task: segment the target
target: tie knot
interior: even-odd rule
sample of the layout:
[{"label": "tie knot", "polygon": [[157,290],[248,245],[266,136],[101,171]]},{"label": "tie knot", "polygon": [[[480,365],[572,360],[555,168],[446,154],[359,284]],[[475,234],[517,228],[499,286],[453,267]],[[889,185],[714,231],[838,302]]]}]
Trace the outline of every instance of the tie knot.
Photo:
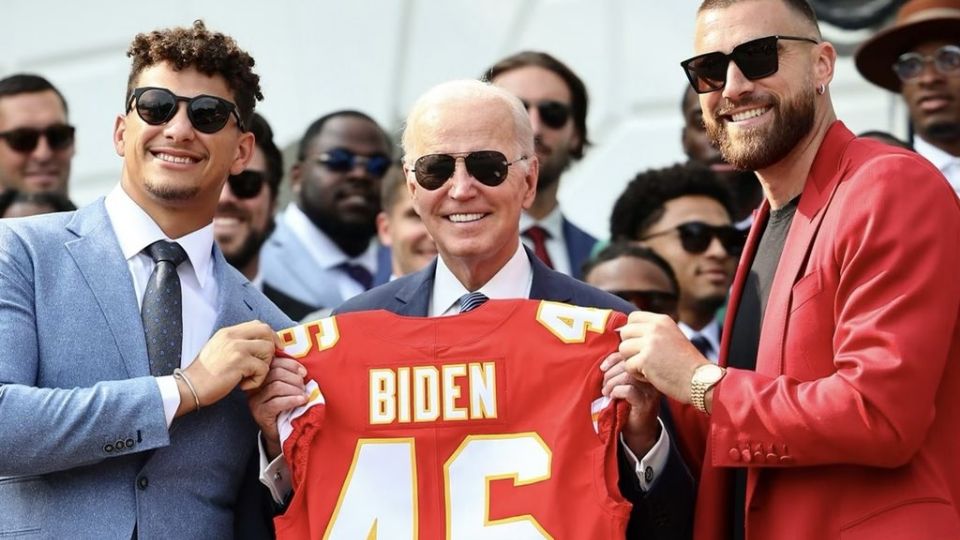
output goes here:
[{"label": "tie knot", "polygon": [[153,260],[156,263],[163,261],[171,262],[175,267],[178,266],[187,259],[187,255],[183,248],[178,243],[159,240],[147,246],[144,250]]},{"label": "tie knot", "polygon": [[460,313],[466,313],[480,306],[488,300],[487,296],[480,292],[472,292],[464,295],[458,300],[460,307]]},{"label": "tie knot", "polygon": [[525,230],[523,234],[535,242],[541,242],[547,239],[551,238],[551,234],[544,228],[538,225],[534,225]]}]

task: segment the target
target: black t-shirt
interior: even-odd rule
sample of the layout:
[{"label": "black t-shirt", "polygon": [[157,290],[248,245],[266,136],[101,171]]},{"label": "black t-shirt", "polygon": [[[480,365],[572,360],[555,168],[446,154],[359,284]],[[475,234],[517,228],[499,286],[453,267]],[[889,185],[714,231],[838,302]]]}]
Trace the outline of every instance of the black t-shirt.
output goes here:
[{"label": "black t-shirt", "polygon": [[[791,224],[797,208],[799,196],[780,209],[772,210],[764,229],[744,287],[733,324],[730,348],[727,361],[728,366],[742,369],[755,370],[756,366],[759,340],[765,309],[776,271]],[[741,540],[745,537],[745,518],[746,468],[734,468],[733,494],[730,498],[733,517],[732,539]]]}]

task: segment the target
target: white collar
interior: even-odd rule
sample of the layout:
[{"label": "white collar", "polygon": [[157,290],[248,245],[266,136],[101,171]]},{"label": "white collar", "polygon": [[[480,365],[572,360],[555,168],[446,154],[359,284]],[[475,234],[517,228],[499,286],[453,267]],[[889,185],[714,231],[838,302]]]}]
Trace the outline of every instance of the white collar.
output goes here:
[{"label": "white collar", "polygon": [[954,156],[931,144],[926,141],[918,135],[914,140],[914,147],[917,153],[929,160],[938,170],[943,171],[953,163],[960,161],[960,157]]},{"label": "white collar", "polygon": [[211,265],[214,239],[212,222],[201,228],[177,239],[168,238],[153,219],[123,190],[119,183],[106,197],[104,203],[109,218],[125,259],[129,261],[142,252],[144,248],[159,240],[174,241],[180,245],[187,254],[190,265],[201,288],[205,286],[206,277],[212,274],[208,271]]},{"label": "white collar", "polygon": [[551,239],[560,240],[563,238],[563,216],[558,203],[550,213],[541,220],[536,220],[525,211],[521,212],[519,229],[522,233],[532,226],[537,225],[546,230],[549,234]]},{"label": "white collar", "polygon": [[[519,240],[517,250],[507,263],[487,282],[477,290],[491,299],[527,298],[532,284],[532,266]],[[460,297],[469,292],[458,280],[444,262],[442,257],[438,257],[430,308],[429,315],[434,316],[445,314],[452,310],[456,313],[455,306]]]},{"label": "white collar", "polygon": [[687,324],[682,322],[678,322],[678,326],[687,338],[690,339],[697,335],[703,336],[710,344],[715,354],[718,354],[720,349],[720,328],[719,324],[716,320],[712,320],[711,322],[699,331],[693,329]]},{"label": "white collar", "polygon": [[331,269],[343,263],[348,262],[361,265],[373,274],[376,274],[377,258],[377,242],[372,240],[366,250],[357,257],[352,258],[343,253],[337,245],[322,231],[316,226],[297,204],[291,202],[284,213],[283,218],[309,255],[321,269]]}]

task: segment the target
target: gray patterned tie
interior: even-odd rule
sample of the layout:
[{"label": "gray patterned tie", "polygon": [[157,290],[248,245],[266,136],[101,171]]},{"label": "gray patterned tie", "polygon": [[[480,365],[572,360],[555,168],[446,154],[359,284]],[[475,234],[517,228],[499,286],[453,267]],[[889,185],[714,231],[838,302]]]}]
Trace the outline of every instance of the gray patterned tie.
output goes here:
[{"label": "gray patterned tie", "polygon": [[144,252],[154,260],[155,265],[147,284],[143,299],[141,313],[145,335],[151,375],[156,376],[170,375],[180,365],[182,345],[182,305],[180,281],[176,267],[187,259],[187,255],[179,244],[160,240],[145,248]]},{"label": "gray patterned tie", "polygon": [[472,292],[462,296],[458,301],[460,306],[460,313],[466,313],[478,307],[487,301],[488,297],[479,292]]}]

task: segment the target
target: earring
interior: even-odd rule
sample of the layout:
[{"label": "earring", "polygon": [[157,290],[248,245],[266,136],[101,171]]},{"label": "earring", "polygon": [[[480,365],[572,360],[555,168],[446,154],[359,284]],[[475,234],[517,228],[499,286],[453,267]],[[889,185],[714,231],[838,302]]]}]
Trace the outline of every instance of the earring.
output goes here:
[{"label": "earring", "polygon": [[822,83],[817,86],[816,90],[819,96],[824,94],[826,89],[824,84]]}]

